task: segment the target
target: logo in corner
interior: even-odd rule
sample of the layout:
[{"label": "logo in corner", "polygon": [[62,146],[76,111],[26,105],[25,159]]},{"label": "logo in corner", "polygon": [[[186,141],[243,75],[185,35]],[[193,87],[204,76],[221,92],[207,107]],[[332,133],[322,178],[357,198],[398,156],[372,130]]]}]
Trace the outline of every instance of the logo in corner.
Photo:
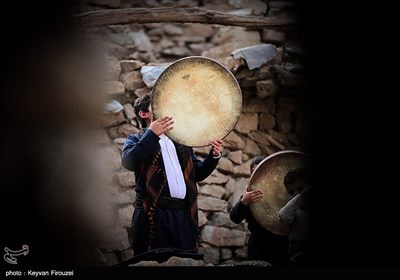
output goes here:
[{"label": "logo in corner", "polygon": [[26,256],[29,252],[29,246],[27,245],[23,245],[21,250],[17,250],[15,251],[11,250],[7,247],[4,248],[5,251],[4,258],[5,261],[11,264],[17,264],[17,258],[14,257],[22,255]]}]

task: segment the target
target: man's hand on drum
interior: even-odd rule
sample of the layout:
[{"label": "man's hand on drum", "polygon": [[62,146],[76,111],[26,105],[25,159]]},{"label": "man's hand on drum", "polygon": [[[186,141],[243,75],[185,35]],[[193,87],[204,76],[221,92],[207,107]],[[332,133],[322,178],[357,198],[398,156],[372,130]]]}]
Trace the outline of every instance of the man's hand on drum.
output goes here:
[{"label": "man's hand on drum", "polygon": [[173,129],[173,127],[172,125],[174,122],[173,118],[168,116],[164,116],[164,117],[157,119],[158,120],[151,119],[151,123],[149,128],[158,136]]},{"label": "man's hand on drum", "polygon": [[246,185],[243,195],[241,199],[242,204],[247,205],[260,201],[263,196],[263,194],[261,190],[256,190],[248,191],[248,185]]},{"label": "man's hand on drum", "polygon": [[212,148],[212,153],[214,157],[220,157],[221,155],[223,140],[213,140],[215,141],[211,141],[210,143],[212,147],[211,150]]}]

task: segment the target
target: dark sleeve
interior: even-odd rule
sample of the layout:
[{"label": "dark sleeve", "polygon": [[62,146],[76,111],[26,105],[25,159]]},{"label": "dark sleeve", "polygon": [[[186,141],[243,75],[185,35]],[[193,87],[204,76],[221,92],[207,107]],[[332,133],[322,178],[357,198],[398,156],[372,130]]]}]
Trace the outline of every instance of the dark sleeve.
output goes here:
[{"label": "dark sleeve", "polygon": [[219,158],[215,159],[214,157],[213,159],[212,150],[204,160],[199,160],[192,149],[191,151],[192,155],[192,159],[195,172],[195,178],[197,182],[201,181],[208,177],[216,167],[219,161]]},{"label": "dark sleeve", "polygon": [[301,203],[301,194],[297,194],[297,195],[289,200],[278,212],[277,216],[279,221],[283,223],[290,223],[293,219],[299,206]]},{"label": "dark sleeve", "polygon": [[135,171],[139,169],[140,164],[144,159],[152,154],[151,152],[156,148],[159,140],[159,138],[151,129],[147,129],[145,133],[140,137],[136,134],[132,134],[127,137],[123,146],[122,153],[122,165],[127,169],[131,171]]},{"label": "dark sleeve", "polygon": [[244,205],[241,201],[242,195],[240,198],[231,210],[230,213],[230,218],[234,223],[238,224],[242,222],[246,217],[246,214],[248,207]]}]

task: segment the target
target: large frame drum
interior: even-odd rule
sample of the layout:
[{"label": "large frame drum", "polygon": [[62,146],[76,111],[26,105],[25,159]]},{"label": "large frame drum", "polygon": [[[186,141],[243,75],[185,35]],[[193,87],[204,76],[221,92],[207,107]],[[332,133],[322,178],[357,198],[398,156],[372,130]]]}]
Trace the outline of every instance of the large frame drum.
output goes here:
[{"label": "large frame drum", "polygon": [[284,178],[288,171],[301,167],[307,166],[308,156],[303,152],[292,150],[285,150],[270,155],[260,162],[250,177],[248,191],[256,189],[262,190],[263,194],[263,198],[258,202],[251,204],[250,207],[252,213],[255,219],[265,228],[277,234],[284,235],[288,235],[289,231],[289,225],[280,222],[277,217],[278,211],[288,202],[291,197],[287,192],[284,183]]},{"label": "large frame drum", "polygon": [[210,145],[210,141],[215,140],[222,139],[228,135],[235,126],[241,113],[242,105],[242,95],[238,82],[232,73],[224,66],[220,63],[209,58],[198,56],[192,56],[180,59],[168,66],[161,74],[154,85],[152,97],[152,108],[155,119],[165,116],[173,117],[174,121],[173,129],[166,133],[168,137],[177,142],[184,145],[194,147],[198,147]]}]

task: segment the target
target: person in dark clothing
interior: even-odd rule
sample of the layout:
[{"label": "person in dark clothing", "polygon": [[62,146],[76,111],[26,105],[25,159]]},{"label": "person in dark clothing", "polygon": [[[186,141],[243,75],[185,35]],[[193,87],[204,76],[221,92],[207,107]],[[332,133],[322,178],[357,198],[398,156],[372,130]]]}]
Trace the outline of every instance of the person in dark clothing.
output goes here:
[{"label": "person in dark clothing", "polygon": [[135,100],[134,109],[143,129],[137,134],[132,134],[127,137],[122,150],[122,163],[125,168],[134,172],[136,181],[136,199],[134,204],[135,208],[132,219],[132,235],[133,247],[135,256],[160,248],[169,248],[198,251],[198,231],[197,182],[206,179],[216,167],[221,156],[222,140],[211,141],[211,149],[209,155],[202,160],[197,158],[192,148],[182,145],[170,140],[164,133],[170,131],[174,122],[172,118],[167,116],[154,120],[151,105],[151,93]]},{"label": "person in dark clothing", "polygon": [[[252,260],[261,260],[269,262],[272,266],[284,266],[289,264],[289,261],[287,253],[288,244],[288,240],[286,236],[276,234],[268,230],[258,223],[252,214],[249,205],[262,199],[263,194],[261,190],[256,190],[248,191],[247,185],[243,194],[231,210],[230,213],[230,219],[234,222],[238,224],[242,222],[245,218],[248,224],[248,228],[251,234],[248,241],[248,258]],[[260,155],[252,159],[250,168],[252,173],[257,166],[265,157],[264,155]]]},{"label": "person in dark clothing", "polygon": [[310,171],[306,168],[302,167],[296,169],[290,170],[286,175],[284,179],[284,183],[287,190],[290,195],[293,196],[278,212],[278,217],[279,221],[290,224],[289,241],[289,249],[288,251],[291,265],[299,266],[310,264],[310,254],[309,250],[311,222],[310,217],[311,181]]}]

